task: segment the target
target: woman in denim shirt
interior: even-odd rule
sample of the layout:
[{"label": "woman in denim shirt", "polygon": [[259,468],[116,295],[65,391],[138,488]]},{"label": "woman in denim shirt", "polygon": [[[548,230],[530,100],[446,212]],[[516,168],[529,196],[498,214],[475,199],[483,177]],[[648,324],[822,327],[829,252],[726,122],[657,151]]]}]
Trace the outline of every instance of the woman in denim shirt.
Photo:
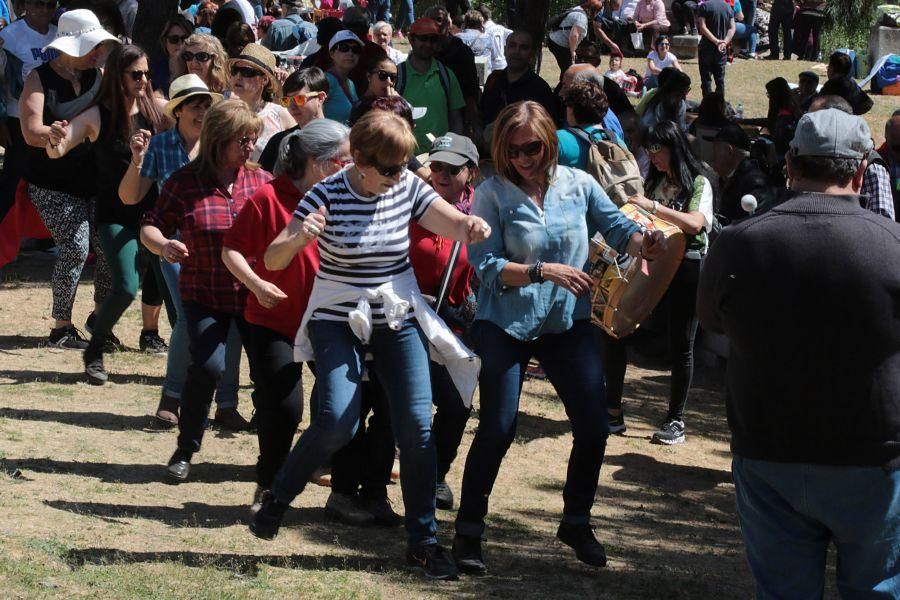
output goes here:
[{"label": "woman in denim shirt", "polygon": [[486,572],[480,549],[489,496],[503,458],[514,437],[520,391],[529,357],[537,356],[565,406],[572,424],[574,439],[564,491],[564,515],[557,536],[575,550],[578,559],[593,566],[606,565],[604,547],[595,540],[590,525],[590,510],[594,499],[607,437],[606,405],[600,346],[590,323],[590,277],[583,271],[589,253],[589,238],[598,230],[617,251],[652,259],[661,249],[659,236],[642,234],[639,227],[620,213],[594,179],[584,172],[557,165],[558,143],[554,123],[544,108],[535,102],[520,102],[503,109],[496,121],[492,150],[499,175],[484,182],[476,191],[472,213],[485,219],[495,232],[488,240],[468,245],[469,259],[481,281],[472,335],[475,349],[483,361],[480,377],[480,424],[466,462],[453,551],[459,570],[477,574]]}]

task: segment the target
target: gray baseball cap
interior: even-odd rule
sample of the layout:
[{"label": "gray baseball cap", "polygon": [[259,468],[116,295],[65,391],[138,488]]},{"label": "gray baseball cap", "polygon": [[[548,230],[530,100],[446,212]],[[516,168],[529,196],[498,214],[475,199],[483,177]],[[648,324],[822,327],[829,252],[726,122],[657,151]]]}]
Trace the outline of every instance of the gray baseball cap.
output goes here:
[{"label": "gray baseball cap", "polygon": [[793,139],[790,143],[791,153],[796,156],[811,156],[856,159],[864,159],[873,146],[870,130],[864,119],[836,109],[826,109],[804,115],[798,122]]},{"label": "gray baseball cap", "polygon": [[467,137],[452,133],[448,133],[435,139],[431,150],[429,153],[429,161],[434,161],[446,163],[455,166],[462,166],[470,162],[477,165],[479,161],[479,153],[473,142]]}]

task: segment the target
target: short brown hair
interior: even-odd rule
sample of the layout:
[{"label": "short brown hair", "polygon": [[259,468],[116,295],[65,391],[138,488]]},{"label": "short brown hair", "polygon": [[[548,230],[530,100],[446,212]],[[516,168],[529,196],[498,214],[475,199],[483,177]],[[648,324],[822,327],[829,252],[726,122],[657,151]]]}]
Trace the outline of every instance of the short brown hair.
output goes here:
[{"label": "short brown hair", "polygon": [[576,81],[567,90],[563,99],[565,106],[572,108],[576,124],[583,125],[594,125],[602,122],[609,110],[609,103],[603,88],[593,81]]},{"label": "short brown hair", "polygon": [[223,159],[225,149],[232,140],[243,134],[258,133],[262,130],[263,122],[249,107],[244,101],[237,99],[227,99],[214,104],[204,115],[200,138],[200,149],[194,163],[201,178],[210,181],[215,181],[217,170]]},{"label": "short brown hair", "polygon": [[555,123],[543,106],[533,101],[523,101],[509,105],[500,112],[495,122],[491,150],[497,173],[502,177],[516,184],[521,183],[521,178],[507,155],[509,141],[517,129],[524,128],[534,132],[544,145],[544,155],[541,167],[546,171],[547,183],[551,180],[558,163],[558,142]]},{"label": "short brown hair", "polygon": [[372,166],[376,164],[386,164],[406,162],[414,154],[417,144],[415,137],[408,122],[396,114],[384,110],[376,109],[368,112],[364,115],[353,125],[349,137],[351,152],[360,154],[355,159],[363,166]]}]

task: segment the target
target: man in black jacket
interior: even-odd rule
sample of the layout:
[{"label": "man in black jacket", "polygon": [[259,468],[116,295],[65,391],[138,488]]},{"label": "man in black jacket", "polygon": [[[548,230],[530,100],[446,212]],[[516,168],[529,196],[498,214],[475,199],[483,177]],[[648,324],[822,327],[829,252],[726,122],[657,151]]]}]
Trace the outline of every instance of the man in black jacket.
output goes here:
[{"label": "man in black jacket", "polygon": [[758,598],[813,598],[822,596],[827,548],[831,542],[837,549],[837,588],[843,597],[900,597],[900,382],[900,225],[860,208],[858,195],[872,138],[864,120],[831,108],[805,115],[799,122],[786,160],[792,190],[787,200],[758,215],[726,228],[711,248],[700,276],[697,311],[704,328],[729,337],[730,353],[727,376],[727,404],[738,515]]},{"label": "man in black jacket", "polygon": [[762,210],[770,205],[774,199],[774,187],[755,159],[750,156],[751,141],[746,133],[737,124],[727,124],[708,140],[714,142],[714,152],[713,167],[719,176],[722,183],[720,198],[719,213],[726,219],[726,223],[732,223],[747,216],[741,205],[742,196],[751,195],[756,199],[758,209]]}]

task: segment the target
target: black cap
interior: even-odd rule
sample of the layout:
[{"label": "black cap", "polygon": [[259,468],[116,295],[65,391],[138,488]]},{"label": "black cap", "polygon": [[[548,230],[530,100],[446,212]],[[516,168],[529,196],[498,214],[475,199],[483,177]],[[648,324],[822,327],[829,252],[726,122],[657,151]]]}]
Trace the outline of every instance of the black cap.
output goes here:
[{"label": "black cap", "polygon": [[744,130],[739,126],[732,123],[724,125],[713,137],[705,137],[706,141],[720,142],[724,142],[742,150],[749,151],[751,144],[750,138]]}]

